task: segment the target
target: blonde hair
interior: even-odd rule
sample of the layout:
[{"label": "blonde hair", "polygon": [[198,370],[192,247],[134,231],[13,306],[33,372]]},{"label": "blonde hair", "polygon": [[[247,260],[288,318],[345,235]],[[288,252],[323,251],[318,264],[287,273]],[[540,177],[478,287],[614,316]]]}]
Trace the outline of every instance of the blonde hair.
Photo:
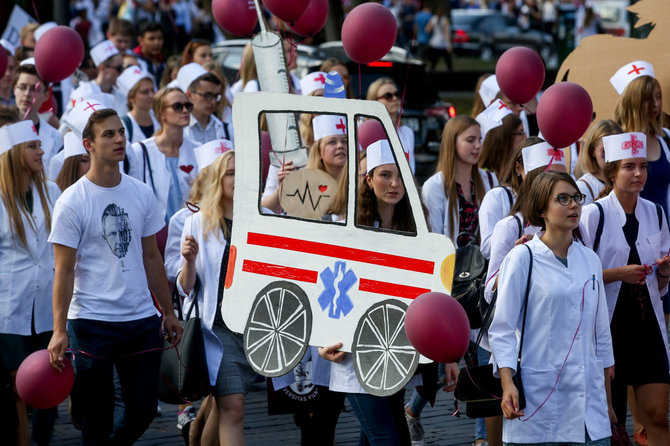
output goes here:
[{"label": "blonde hair", "polygon": [[196,204],[201,200],[207,185],[211,165],[209,165],[200,170],[197,176],[191,185],[191,187],[188,198],[188,202]]},{"label": "blonde hair", "polygon": [[653,98],[655,87],[661,91],[659,82],[655,78],[648,76],[641,76],[630,82],[617,102],[615,110],[615,119],[625,132],[639,132],[648,133],[659,136],[663,135],[662,124],[662,112],[657,119],[653,117]]},{"label": "blonde hair", "polygon": [[172,92],[177,92],[181,93],[185,95],[181,89],[174,87],[168,88],[163,88],[157,91],[153,98],[152,103],[152,107],[154,114],[160,125],[159,129],[155,131],[154,135],[158,135],[162,133],[164,126],[163,119],[162,119],[168,105],[167,102],[167,96]]},{"label": "blonde hair", "polygon": [[27,143],[23,143],[15,146],[0,156],[0,194],[4,203],[9,219],[10,230],[16,239],[26,248],[28,248],[25,228],[21,216],[25,216],[33,230],[37,230],[24,193],[24,181],[26,177],[30,177],[31,183],[36,186],[45,217],[47,232],[51,227],[51,216],[48,205],[53,204],[49,196],[45,174],[43,169],[38,172],[32,172],[25,159],[25,147]]},{"label": "blonde hair", "polygon": [[207,238],[210,232],[215,232],[221,229],[226,237],[230,234],[230,229],[225,222],[225,211],[223,201],[223,189],[221,181],[227,169],[229,160],[235,155],[235,151],[229,151],[216,159],[209,167],[209,172],[203,180],[203,191],[200,202],[200,211],[202,214],[202,222],[204,230],[204,237]]},{"label": "blonde hair", "polygon": [[580,140],[580,151],[578,156],[577,165],[575,169],[575,176],[578,178],[586,173],[597,174],[601,170],[595,157],[594,150],[599,141],[601,141],[602,137],[623,133],[623,131],[619,125],[612,120],[600,120],[592,122],[582,138]]},{"label": "blonde hair", "polygon": [[[458,136],[470,128],[474,126],[480,127],[478,122],[472,117],[463,115],[459,115],[449,120],[445,126],[443,131],[440,150],[436,172],[442,173],[444,184],[444,192],[449,201],[449,208],[445,217],[452,223],[458,221],[459,212],[459,208],[455,170],[457,154],[456,147]],[[473,164],[471,171],[471,177],[474,182],[474,198],[477,203],[481,203],[485,193],[485,188],[479,172],[478,164]],[[450,237],[454,237],[455,224],[450,224]]]},{"label": "blonde hair", "polygon": [[252,49],[251,43],[248,43],[244,48],[240,70],[240,78],[242,81],[242,88],[244,88],[249,81],[254,80],[258,78],[257,69],[254,56]]},{"label": "blonde hair", "polygon": [[315,115],[308,113],[304,113],[300,115],[299,124],[299,128],[301,139],[304,145],[308,147],[314,145],[314,136],[313,132],[312,121]]}]

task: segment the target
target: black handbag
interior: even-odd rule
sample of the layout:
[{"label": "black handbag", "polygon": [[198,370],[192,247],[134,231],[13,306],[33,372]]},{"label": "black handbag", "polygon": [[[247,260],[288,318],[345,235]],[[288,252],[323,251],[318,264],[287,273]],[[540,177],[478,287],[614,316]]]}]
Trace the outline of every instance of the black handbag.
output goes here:
[{"label": "black handbag", "polygon": [[[194,298],[184,320],[182,312],[181,299],[177,294],[177,287],[175,283],[173,294],[173,301],[177,308],[178,316],[183,328],[182,339],[175,348],[165,339],[161,358],[159,388],[159,401],[170,404],[183,404],[199,400],[210,392],[209,378],[201,320],[199,315],[198,294],[200,290],[200,283],[197,279],[194,288]],[[195,308],[195,316],[190,316]]]},{"label": "black handbag", "polygon": [[[502,415],[501,401],[502,397],[502,390],[501,379],[493,377],[493,364],[473,366],[474,360],[483,335],[490,325],[492,320],[495,307],[496,293],[486,313],[483,323],[483,327],[480,331],[475,342],[469,350],[466,359],[466,367],[461,368],[454,393],[455,399],[466,403],[466,415],[470,418],[484,418]],[[526,402],[521,376],[521,359],[523,344],[533,262],[532,252],[528,246],[524,245],[528,249],[530,256],[530,261],[524,301],[521,338],[517,361],[516,374],[512,377],[519,394],[519,409],[524,409]]]},{"label": "black handbag", "polygon": [[452,296],[459,302],[466,312],[471,328],[476,329],[482,327],[482,317],[478,306],[480,301],[483,297],[488,262],[481,253],[480,248],[476,242],[478,236],[466,232],[462,232],[458,235],[470,235],[472,241],[466,245],[456,249],[456,254],[452,290]]}]

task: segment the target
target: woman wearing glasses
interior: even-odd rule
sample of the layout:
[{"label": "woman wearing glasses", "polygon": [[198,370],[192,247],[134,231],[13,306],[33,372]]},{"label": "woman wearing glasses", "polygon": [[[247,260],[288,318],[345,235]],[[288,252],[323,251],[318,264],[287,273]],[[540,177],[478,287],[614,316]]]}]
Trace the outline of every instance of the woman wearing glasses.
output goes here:
[{"label": "woman wearing glasses", "polygon": [[633,386],[639,419],[647,431],[648,444],[652,446],[670,444],[670,435],[668,431],[668,402],[670,382],[667,335],[660,295],[666,294],[670,271],[670,235],[662,207],[642,198],[640,194],[647,180],[647,137],[642,133],[623,133],[602,138],[605,155],[604,177],[607,182],[599,200],[585,207],[582,219],[586,245],[592,247],[601,259],[616,363],[612,385],[612,401],[616,417],[622,424],[626,418],[627,386]]},{"label": "woman wearing glasses", "polygon": [[165,214],[166,224],[172,215],[181,209],[189,195],[191,184],[198,174],[198,170],[194,150],[197,144],[184,136],[184,128],[190,123],[190,116],[193,106],[184,93],[178,88],[166,88],[158,91],[153,99],[152,107],[155,115],[161,127],[152,137],[131,145],[137,162],[131,166],[131,175],[140,179],[153,188],[155,194]]},{"label": "woman wearing glasses", "polygon": [[[528,217],[530,223],[544,230],[527,243],[514,248],[504,260],[498,278],[498,297],[494,318],[489,330],[489,339],[493,355],[494,374],[500,376],[502,384],[503,442],[511,444],[558,444],[608,446],[611,429],[608,413],[607,370],[614,362],[606,306],[602,267],[597,256],[579,241],[579,223],[584,199],[573,179],[565,172],[543,172],[535,181],[523,206],[523,214]],[[512,378],[520,372],[525,398],[525,408],[520,405],[519,391]],[[520,370],[516,367],[520,349],[521,353]]]},{"label": "woman wearing glasses", "polygon": [[385,105],[388,111],[394,125],[397,130],[400,141],[413,173],[415,172],[415,166],[414,147],[415,139],[413,131],[407,126],[399,124],[401,104],[401,95],[394,81],[388,77],[383,77],[374,81],[368,88],[366,99],[379,101]]}]

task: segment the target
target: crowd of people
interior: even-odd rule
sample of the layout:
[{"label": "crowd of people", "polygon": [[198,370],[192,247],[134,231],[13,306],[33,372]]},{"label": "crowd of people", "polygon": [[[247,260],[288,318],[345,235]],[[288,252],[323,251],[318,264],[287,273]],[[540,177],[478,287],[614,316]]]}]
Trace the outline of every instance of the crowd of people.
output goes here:
[{"label": "crowd of people", "polygon": [[[132,20],[112,18],[101,40],[87,50],[88,65],[53,88],[39,76],[31,50],[53,23],[23,28],[20,49],[0,41],[10,60],[0,84],[0,366],[5,392],[0,394],[6,440],[21,445],[50,443],[57,409],[29,409],[14,390],[17,368],[30,353],[47,347],[53,367],[61,371],[73,352],[76,375],[68,412],[85,445],[134,443],[149,426],[157,412],[159,369],[163,339],[179,344],[183,329],[173,310],[175,297],[187,308],[196,302],[200,312],[211,394],[198,415],[194,404],[182,404],[176,424],[189,442],[189,427],[199,414],[213,421],[197,440],[200,444],[244,445],[244,400],[258,376],[246,358],[242,334],[232,331],[221,316],[234,216],[236,139],[232,108],[240,92],[259,92],[258,73],[265,68],[254,60],[250,44],[245,49],[238,78],[231,86],[212,56],[210,41],[189,38],[186,26],[181,55],[166,62],[161,58],[166,28],[154,20],[161,11],[140,10]],[[536,103],[516,104],[499,89],[495,74],[480,77],[471,114],[453,117],[444,126],[435,173],[420,186],[428,227],[460,247],[475,243],[489,262],[485,296],[497,309],[476,356],[481,363],[491,362],[503,388],[502,416],[475,420],[474,446],[513,444],[609,445],[611,422],[624,422],[629,408],[635,423],[635,442],[654,446],[670,444],[668,426],[669,372],[667,326],[670,309],[670,235],[667,222],[670,188],[670,132],[663,127],[662,91],[649,62],[630,61],[609,80],[620,95],[612,120],[594,120],[577,145],[556,149],[537,136]],[[385,105],[407,159],[396,159],[389,141],[383,138],[349,154],[351,131],[336,114],[302,114],[299,119],[300,142],[309,150],[305,168],[319,170],[339,186],[324,219],[337,223],[347,219],[348,164],[355,161],[358,185],[355,216],[357,225],[416,235],[414,220],[399,163],[415,169],[414,132],[402,123],[400,90],[393,79],[381,77],[369,86],[365,98]],[[352,360],[334,333],[332,345],[310,347],[304,361],[311,360],[312,380],[327,395],[314,413],[295,415],[303,444],[334,444],[336,424],[346,398],[361,424],[361,445],[425,445],[421,415],[438,390],[453,391],[460,370],[457,363],[421,366],[405,389],[385,397],[371,395],[359,383]],[[291,93],[324,97],[327,77],[337,76],[348,92],[351,78],[343,61],[328,58],[316,73],[290,78]],[[299,167],[289,161],[277,166],[264,162],[258,206],[264,213],[287,214],[279,198],[282,182]],[[272,380],[275,390],[292,383],[293,372]],[[519,332],[526,343],[518,369]],[[521,373],[523,390],[515,386],[514,373]],[[426,25],[439,29],[445,25],[431,18]],[[520,389],[525,395],[525,409],[519,406]]]}]

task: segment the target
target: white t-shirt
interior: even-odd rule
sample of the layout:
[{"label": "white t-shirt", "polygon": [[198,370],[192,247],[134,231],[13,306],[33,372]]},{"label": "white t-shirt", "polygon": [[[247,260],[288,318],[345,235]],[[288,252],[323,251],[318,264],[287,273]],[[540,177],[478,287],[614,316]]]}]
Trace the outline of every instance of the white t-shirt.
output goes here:
[{"label": "white t-shirt", "polygon": [[150,187],[132,177],[122,174],[121,182],[116,187],[106,188],[97,186],[84,176],[65,191],[57,201],[54,209],[51,233],[47,241],[77,249],[73,295],[68,314],[68,319],[89,319],[116,322],[136,320],[157,314],[148,286],[143,262],[142,247],[142,238],[156,234],[164,225],[164,218]]}]

